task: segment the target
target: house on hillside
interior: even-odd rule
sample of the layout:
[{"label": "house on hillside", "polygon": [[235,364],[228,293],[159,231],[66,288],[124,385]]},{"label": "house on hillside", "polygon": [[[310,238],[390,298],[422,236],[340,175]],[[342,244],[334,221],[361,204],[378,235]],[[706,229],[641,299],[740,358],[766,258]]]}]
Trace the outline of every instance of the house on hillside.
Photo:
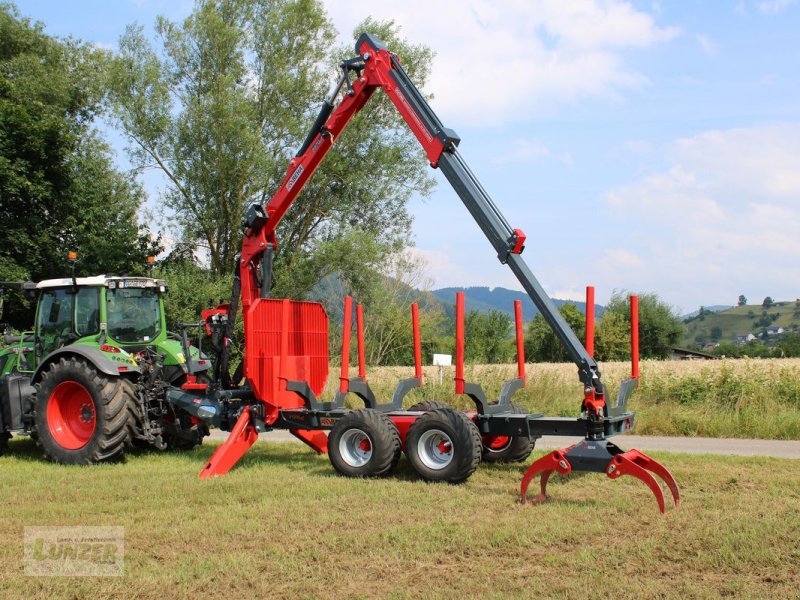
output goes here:
[{"label": "house on hillside", "polygon": [[784,328],[779,326],[769,326],[766,328],[766,332],[768,336],[772,336],[779,335],[784,333]]},{"label": "house on hillside", "polygon": [[757,339],[756,336],[751,333],[741,335],[737,335],[736,342],[739,345],[744,345],[748,343]]}]

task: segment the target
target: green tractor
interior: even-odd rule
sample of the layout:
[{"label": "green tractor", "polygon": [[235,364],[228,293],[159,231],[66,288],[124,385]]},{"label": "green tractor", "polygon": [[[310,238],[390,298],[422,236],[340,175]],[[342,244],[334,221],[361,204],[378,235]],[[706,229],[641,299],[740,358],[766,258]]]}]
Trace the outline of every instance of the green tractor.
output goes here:
[{"label": "green tractor", "polygon": [[197,385],[208,380],[206,372],[212,365],[199,349],[189,343],[185,328],[181,336],[167,331],[164,310],[164,296],[168,288],[165,281],[144,277],[74,277],[70,278],[0,285],[0,308],[3,287],[13,287],[38,298],[34,329],[19,335],[5,335],[0,350],[0,453],[7,448],[12,432],[32,436],[51,460],[68,464],[89,464],[120,458],[128,446],[152,446],[159,449],[189,449],[201,443],[208,431],[207,424],[165,400],[168,388]]}]

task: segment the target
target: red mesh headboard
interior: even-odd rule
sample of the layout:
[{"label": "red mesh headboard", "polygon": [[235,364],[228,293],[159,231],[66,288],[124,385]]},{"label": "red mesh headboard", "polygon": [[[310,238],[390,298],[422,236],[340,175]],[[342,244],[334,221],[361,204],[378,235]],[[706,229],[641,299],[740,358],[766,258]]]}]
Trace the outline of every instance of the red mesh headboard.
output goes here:
[{"label": "red mesh headboard", "polygon": [[303,400],[295,393],[286,391],[286,380],[298,380],[307,382],[317,397],[321,395],[327,379],[329,362],[328,345],[328,318],[322,305],[318,303],[275,299],[257,299],[251,306],[246,319],[246,343],[245,374],[259,399],[278,408],[294,408],[303,406]]}]

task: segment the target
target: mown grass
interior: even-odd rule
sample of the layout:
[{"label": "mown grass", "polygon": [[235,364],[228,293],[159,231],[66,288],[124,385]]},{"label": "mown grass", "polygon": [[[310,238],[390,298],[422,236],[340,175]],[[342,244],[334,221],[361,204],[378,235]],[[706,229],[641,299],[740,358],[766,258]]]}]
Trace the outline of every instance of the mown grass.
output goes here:
[{"label": "mown grass", "polygon": [[[661,455],[682,486],[683,506],[679,511],[662,516],[644,485],[627,477],[615,482],[597,474],[552,481],[552,500],[543,506],[521,506],[516,496],[523,466],[482,466],[466,484],[458,486],[427,484],[415,479],[402,459],[397,476],[373,482],[336,477],[326,459],[295,443],[258,443],[229,475],[210,481],[198,481],[197,473],[214,448],[208,446],[182,455],[149,453],[130,456],[126,463],[84,467],[65,467],[44,462],[29,440],[13,441],[10,454],[1,458],[3,508],[0,512],[0,597],[9,598],[381,598],[521,598],[525,597],[708,598],[731,595],[754,598],[795,598],[800,583],[798,535],[800,528],[800,460]],[[21,561],[24,525],[120,525],[125,527],[125,576],[118,578],[25,577]]]},{"label": "mown grass", "polygon": [[[650,435],[695,436],[776,439],[800,439],[800,359],[743,359],[711,361],[642,361],[640,385],[628,405],[637,413],[636,433]],[[580,407],[582,389],[577,377],[577,369],[571,364],[538,364],[527,364],[527,387],[516,394],[513,399],[530,411],[559,416],[577,416]],[[425,367],[426,387],[409,395],[407,405],[423,399],[434,399],[449,402],[461,408],[470,408],[467,397],[455,397],[453,391],[453,369],[446,369],[443,384],[439,384],[438,367]],[[516,366],[507,365],[468,366],[466,370],[466,378],[483,386],[490,398],[498,398],[503,379],[516,376]],[[368,380],[381,399],[387,400],[398,379],[411,376],[412,368],[386,367],[368,371]],[[630,375],[629,363],[606,363],[601,365],[603,377],[613,399],[621,381]]]}]

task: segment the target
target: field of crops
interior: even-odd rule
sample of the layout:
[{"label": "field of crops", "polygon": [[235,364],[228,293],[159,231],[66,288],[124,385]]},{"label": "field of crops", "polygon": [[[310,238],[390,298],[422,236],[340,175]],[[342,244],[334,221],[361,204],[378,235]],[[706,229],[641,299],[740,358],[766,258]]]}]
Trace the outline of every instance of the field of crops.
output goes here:
[{"label": "field of crops", "polygon": [[[637,413],[636,434],[777,439],[800,439],[800,359],[742,359],[710,361],[642,361],[640,387],[629,404]],[[576,416],[580,405],[582,390],[573,364],[538,364],[527,365],[528,385],[513,398],[531,411],[560,416]],[[462,408],[468,408],[468,398],[454,398],[451,368],[445,369],[443,383],[439,385],[439,367],[425,367],[426,387],[409,395],[408,404],[424,398],[450,402]],[[482,385],[490,397],[497,397],[504,379],[516,376],[516,367],[511,365],[466,366],[466,379]],[[372,387],[380,392],[380,398],[388,399],[397,380],[412,375],[413,369],[384,367],[367,372]],[[629,376],[629,363],[606,363],[601,366],[603,379],[613,397],[621,380]]]}]

